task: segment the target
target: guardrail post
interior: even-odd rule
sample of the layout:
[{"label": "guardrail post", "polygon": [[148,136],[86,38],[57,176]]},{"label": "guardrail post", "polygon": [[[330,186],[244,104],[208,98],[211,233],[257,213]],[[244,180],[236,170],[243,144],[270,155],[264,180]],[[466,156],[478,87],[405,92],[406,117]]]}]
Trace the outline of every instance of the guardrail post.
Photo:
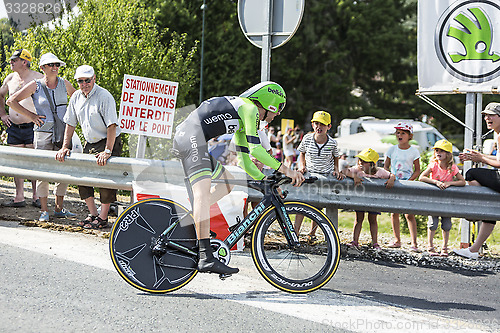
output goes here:
[{"label": "guardrail post", "polygon": [[338,209],[336,206],[332,206],[330,205],[331,206],[326,206],[326,211],[325,213],[330,220],[331,220],[334,225],[336,230],[338,231]]},{"label": "guardrail post", "polygon": [[460,229],[461,239],[460,248],[468,248],[470,245],[470,222],[467,220],[461,217],[460,222]]}]

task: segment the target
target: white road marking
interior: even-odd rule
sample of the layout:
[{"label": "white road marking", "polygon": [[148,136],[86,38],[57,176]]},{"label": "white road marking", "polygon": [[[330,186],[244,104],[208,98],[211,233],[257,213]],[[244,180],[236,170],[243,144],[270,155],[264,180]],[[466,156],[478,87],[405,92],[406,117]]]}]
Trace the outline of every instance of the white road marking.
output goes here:
[{"label": "white road marking", "polygon": [[[234,254],[230,265],[241,268],[239,273],[221,282],[216,274],[199,274],[184,288],[190,291],[276,312],[314,322],[358,332],[445,332],[480,332],[491,331],[486,327],[456,319],[448,318],[406,308],[398,307],[360,298],[322,290],[304,295],[293,295],[279,291],[265,281],[258,273],[250,256],[246,254]],[[103,269],[115,271],[109,255],[108,240],[94,236],[76,233],[59,232],[21,226],[14,222],[0,222],[0,242],[12,246]],[[124,283],[124,288],[131,288]]]}]

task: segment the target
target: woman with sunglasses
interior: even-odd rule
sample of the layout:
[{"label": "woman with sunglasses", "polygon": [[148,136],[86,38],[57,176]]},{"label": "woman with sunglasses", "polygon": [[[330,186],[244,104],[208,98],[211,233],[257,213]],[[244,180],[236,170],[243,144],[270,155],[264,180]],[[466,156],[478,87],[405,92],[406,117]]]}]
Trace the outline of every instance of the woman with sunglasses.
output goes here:
[{"label": "woman with sunglasses", "polygon": [[[41,56],[39,66],[44,75],[41,79],[34,80],[29,83],[23,88],[14,94],[8,99],[7,104],[16,111],[29,117],[35,125],[34,134],[34,148],[46,150],[58,150],[57,143],[55,139],[54,132],[56,129],[56,116],[61,122],[65,114],[68,99],[76,90],[69,81],[58,76],[60,67],[67,65],[51,53],[46,53]],[[63,208],[63,200],[68,184],[56,183],[54,192],[56,196],[54,217],[75,217],[76,215]],[[41,214],[39,220],[42,222],[49,221],[48,204],[49,182],[45,181],[37,181],[37,193],[40,198],[41,208]],[[29,111],[20,104],[21,100],[32,97],[35,106],[36,114]]]}]

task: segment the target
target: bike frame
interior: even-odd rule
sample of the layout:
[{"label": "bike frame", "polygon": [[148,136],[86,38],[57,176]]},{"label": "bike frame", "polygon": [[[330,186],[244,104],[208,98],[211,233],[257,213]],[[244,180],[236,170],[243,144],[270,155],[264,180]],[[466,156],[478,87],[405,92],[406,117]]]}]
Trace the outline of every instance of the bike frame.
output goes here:
[{"label": "bike frame", "polygon": [[[227,184],[247,186],[257,190],[265,195],[255,208],[242,220],[236,225],[231,227],[232,231],[223,242],[231,249],[253,226],[257,222],[259,217],[270,208],[274,207],[276,212],[278,222],[283,230],[289,246],[293,248],[300,246],[300,243],[292,222],[287,214],[284,203],[277,189],[280,185],[275,183],[273,185],[265,180],[262,183],[261,181],[225,179],[212,180],[213,183],[223,183]],[[165,244],[181,251],[196,256],[196,252],[175,242],[169,241]],[[179,224],[183,218],[192,213],[192,209],[180,218],[163,232],[160,236],[165,236]],[[185,179],[188,194],[190,199],[193,203],[192,190],[189,181]]]}]

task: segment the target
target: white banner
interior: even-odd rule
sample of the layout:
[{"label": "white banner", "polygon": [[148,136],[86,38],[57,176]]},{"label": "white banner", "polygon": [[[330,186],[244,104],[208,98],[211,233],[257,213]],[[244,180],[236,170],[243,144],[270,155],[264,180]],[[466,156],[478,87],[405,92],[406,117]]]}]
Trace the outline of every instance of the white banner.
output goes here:
[{"label": "white banner", "polygon": [[494,0],[419,0],[418,7],[418,71],[419,91],[423,93],[428,92],[443,93],[452,92],[465,93],[469,92],[482,93],[495,93],[500,85],[500,0]]},{"label": "white banner", "polygon": [[123,80],[122,93],[119,116],[119,127],[126,133],[166,138],[171,139],[177,93],[178,83],[155,79],[129,75],[125,75]]}]

